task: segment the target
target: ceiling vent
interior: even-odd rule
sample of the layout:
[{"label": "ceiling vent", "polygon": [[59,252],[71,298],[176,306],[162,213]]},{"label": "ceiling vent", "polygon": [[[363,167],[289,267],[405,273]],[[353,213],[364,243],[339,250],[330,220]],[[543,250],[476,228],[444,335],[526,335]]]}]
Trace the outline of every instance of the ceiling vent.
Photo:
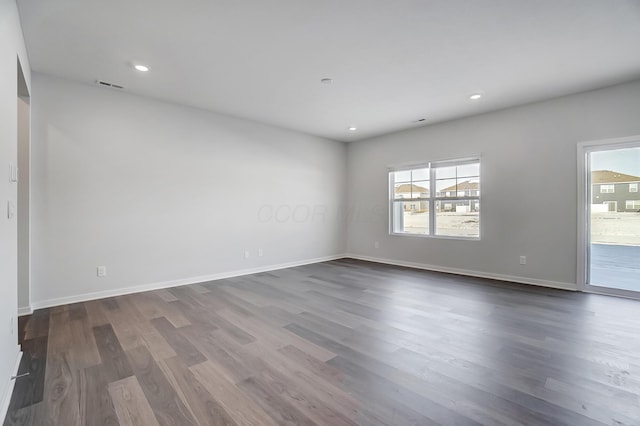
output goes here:
[{"label": "ceiling vent", "polygon": [[108,82],[101,80],[96,80],[96,84],[99,86],[112,88],[121,90],[125,88],[124,87],[118,84]]}]

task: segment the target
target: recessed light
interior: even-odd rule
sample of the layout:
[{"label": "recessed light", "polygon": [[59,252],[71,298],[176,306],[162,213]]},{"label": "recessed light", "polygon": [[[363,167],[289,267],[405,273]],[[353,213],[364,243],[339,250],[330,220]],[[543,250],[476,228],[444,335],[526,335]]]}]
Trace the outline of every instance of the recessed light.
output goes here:
[{"label": "recessed light", "polygon": [[469,99],[473,100],[477,100],[483,97],[481,93],[474,93],[469,96]]},{"label": "recessed light", "polygon": [[353,131],[352,132],[357,130],[357,127],[353,126],[352,126],[348,128],[349,131]]},{"label": "recessed light", "polygon": [[333,83],[333,79],[329,78],[323,78],[319,81],[323,84],[331,84]]},{"label": "recessed light", "polygon": [[134,66],[135,69],[141,72],[147,72],[149,71],[149,67],[147,67],[147,66],[138,64]]}]

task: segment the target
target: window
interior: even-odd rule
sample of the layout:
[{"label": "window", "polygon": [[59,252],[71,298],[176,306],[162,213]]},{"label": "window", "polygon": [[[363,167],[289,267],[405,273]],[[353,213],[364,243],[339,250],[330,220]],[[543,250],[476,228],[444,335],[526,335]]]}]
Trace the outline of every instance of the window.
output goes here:
[{"label": "window", "polygon": [[638,192],[638,184],[636,183],[630,183],[629,186],[629,192]]},{"label": "window", "polygon": [[615,191],[615,186],[612,184],[603,184],[601,185],[600,186],[600,193],[614,193]]},{"label": "window", "polygon": [[626,203],[625,208],[628,210],[640,210],[640,200],[626,200]]},{"label": "window", "polygon": [[402,169],[393,169],[389,172],[390,192],[390,233],[400,235],[438,236],[477,239],[480,237],[480,160],[476,158],[448,161],[432,162]]}]

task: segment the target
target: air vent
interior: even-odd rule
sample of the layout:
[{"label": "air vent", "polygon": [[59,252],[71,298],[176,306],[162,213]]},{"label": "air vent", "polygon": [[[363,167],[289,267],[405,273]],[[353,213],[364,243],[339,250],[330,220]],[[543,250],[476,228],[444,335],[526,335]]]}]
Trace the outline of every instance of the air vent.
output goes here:
[{"label": "air vent", "polygon": [[124,87],[120,85],[113,83],[108,82],[101,80],[96,80],[96,84],[100,86],[107,87],[108,87],[121,90],[125,88]]}]

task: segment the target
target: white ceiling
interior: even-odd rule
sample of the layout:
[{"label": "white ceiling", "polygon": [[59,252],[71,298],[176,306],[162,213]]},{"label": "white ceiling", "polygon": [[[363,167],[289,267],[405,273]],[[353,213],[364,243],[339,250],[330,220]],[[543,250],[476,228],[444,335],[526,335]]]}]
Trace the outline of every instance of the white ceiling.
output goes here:
[{"label": "white ceiling", "polygon": [[[88,83],[101,79],[125,86],[126,91],[237,116],[342,141],[349,141],[640,78],[640,0],[197,0],[18,0],[24,33],[33,70]],[[132,62],[146,63],[152,70],[145,74],[132,70]],[[470,101],[468,95],[481,90],[486,95],[479,101]],[[324,76],[334,79],[332,86],[319,83]],[[355,133],[347,130],[352,124],[359,128]],[[426,118],[422,124],[413,121]]]}]

